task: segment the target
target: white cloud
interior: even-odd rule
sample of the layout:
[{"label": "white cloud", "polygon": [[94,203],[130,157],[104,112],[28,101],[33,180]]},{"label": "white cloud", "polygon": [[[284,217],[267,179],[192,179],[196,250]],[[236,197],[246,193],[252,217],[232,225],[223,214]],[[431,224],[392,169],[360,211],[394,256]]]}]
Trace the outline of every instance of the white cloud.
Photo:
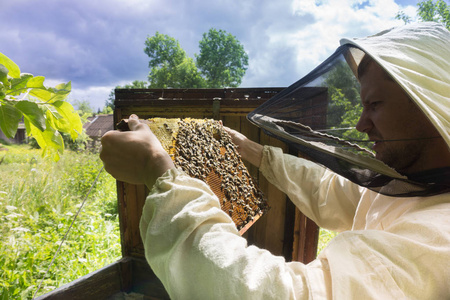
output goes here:
[{"label": "white cloud", "polygon": [[158,31],[174,37],[192,58],[198,51],[198,44],[203,34],[211,28],[222,29],[236,36],[249,54],[249,67],[242,83],[242,87],[286,86],[299,79],[325,59],[339,46],[339,40],[344,37],[363,37],[402,23],[394,18],[398,11],[403,10],[408,16],[414,16],[416,9],[414,0],[411,6],[398,6],[394,0],[371,0],[367,1],[347,0],[248,0],[244,1],[228,0],[209,1],[205,0],[128,0],[97,1],[87,0],[71,1],[61,5],[57,0],[41,0],[39,5],[30,9],[24,4],[30,0],[16,0],[3,7],[4,17],[0,19],[0,27],[11,29],[0,32],[1,51],[17,62],[23,71],[45,76],[57,83],[72,81],[73,90],[70,99],[89,100],[94,108],[102,108],[112,88],[138,80],[145,80],[148,72],[148,59],[143,52],[145,38]]},{"label": "white cloud", "polygon": [[71,93],[68,98],[69,98],[69,102],[73,104],[75,100],[82,101],[88,101],[91,105],[91,106],[95,111],[95,113],[98,109],[102,109],[105,105],[105,103],[108,98],[110,93],[116,86],[93,86],[81,89],[73,88]]},{"label": "white cloud", "polygon": [[[289,30],[284,30],[280,32],[272,31],[270,26],[265,32],[268,36],[267,45],[264,49],[265,53],[256,53],[252,62],[249,72],[255,79],[264,76],[263,73],[268,71],[267,68],[260,68],[271,63],[270,67],[276,67],[276,63],[271,61],[280,53],[288,51],[294,56],[294,68],[290,67],[290,72],[302,76],[311,70],[330,55],[339,45],[339,40],[344,37],[361,37],[376,33],[384,29],[399,25],[403,22],[393,19],[400,8],[393,0],[371,1],[353,1],[349,0],[329,1],[301,0],[292,1],[293,15],[300,19],[306,17],[309,21]],[[272,55],[272,59],[267,57],[267,54]],[[252,67],[257,64],[259,67]],[[282,22],[284,20],[276,20]],[[275,71],[275,75],[279,72]]]}]

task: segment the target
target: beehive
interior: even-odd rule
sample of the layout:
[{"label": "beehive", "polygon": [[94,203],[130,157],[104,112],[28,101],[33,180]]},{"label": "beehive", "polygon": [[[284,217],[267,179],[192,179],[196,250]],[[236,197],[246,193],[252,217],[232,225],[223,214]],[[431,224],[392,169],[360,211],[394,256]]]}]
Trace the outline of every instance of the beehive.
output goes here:
[{"label": "beehive", "polygon": [[231,217],[240,233],[242,234],[260,217],[268,210],[267,201],[249,173],[229,135],[218,121],[207,119],[151,118],[147,123],[152,131],[159,139],[163,147],[173,159],[175,166],[180,168],[190,176],[206,182],[219,200],[222,210]]},{"label": "beehive", "polygon": [[[221,121],[225,125],[242,133],[257,143],[279,147],[286,152],[291,152],[286,144],[267,135],[247,120],[246,115],[284,88],[261,88],[190,89],[116,89],[114,118],[115,124],[135,113],[143,119],[159,117],[164,118],[213,118]],[[139,223],[145,201],[149,191],[144,185],[135,185],[117,181],[118,208],[122,250],[123,257],[115,262],[38,298],[39,300],[60,299],[88,300],[109,299],[113,295],[125,293],[137,293],[143,295],[143,299],[170,299],[162,284],[145,261],[143,244],[140,236]],[[287,261],[296,260],[309,263],[316,256],[318,230],[316,225],[300,213],[281,191],[267,181],[255,167],[248,165],[248,171],[258,182],[271,208],[259,221],[249,228],[250,223],[245,226],[249,229],[243,234],[249,245],[254,245],[268,250],[275,255],[283,256]]]}]

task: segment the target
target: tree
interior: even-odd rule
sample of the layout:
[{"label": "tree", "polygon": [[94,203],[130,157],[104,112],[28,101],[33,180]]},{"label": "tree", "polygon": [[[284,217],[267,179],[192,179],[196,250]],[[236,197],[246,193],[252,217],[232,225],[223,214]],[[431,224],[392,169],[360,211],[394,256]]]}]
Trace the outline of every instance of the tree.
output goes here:
[{"label": "tree", "polygon": [[115,89],[145,89],[149,87],[147,82],[143,81],[136,80],[129,84],[124,85],[126,86],[121,86],[119,85],[112,89],[109,95],[107,100],[105,102],[105,107],[102,111],[102,113],[108,113],[114,111],[115,107],[114,103],[115,99]]},{"label": "tree", "polygon": [[235,87],[240,85],[248,65],[248,57],[243,47],[235,37],[221,30],[210,29],[208,33],[203,34],[203,39],[199,42],[200,54],[196,56],[196,61],[188,56],[185,51],[181,48],[178,41],[171,37],[156,32],[155,36],[146,38],[144,52],[150,57],[149,66],[150,70],[148,78],[150,88],[202,88],[207,87],[211,88],[230,87]]},{"label": "tree", "polygon": [[205,87],[205,81],[201,76],[192,58],[185,57],[181,63],[177,65],[173,66],[165,64],[160,67],[154,67],[149,74],[148,78],[149,82],[149,88],[201,88]]},{"label": "tree", "polygon": [[159,68],[163,66],[174,67],[183,62],[186,56],[185,52],[180,46],[178,41],[173,38],[163,34],[156,32],[155,37],[148,37],[145,43],[146,47],[144,48],[144,52],[150,57],[149,68]]},{"label": "tree", "polygon": [[20,69],[13,61],[0,52],[0,127],[4,134],[9,138],[15,137],[19,123],[23,118],[27,134],[35,139],[39,145],[43,150],[43,155],[52,153],[55,160],[59,160],[59,154],[63,152],[64,148],[64,144],[61,133],[68,133],[74,141],[82,131],[82,124],[79,116],[75,111],[72,105],[66,101],[66,99],[71,90],[71,82],[59,84],[54,87],[44,87],[45,76],[36,76],[26,73],[21,73]]},{"label": "tree", "polygon": [[[417,12],[419,21],[431,21],[438,22],[444,24],[446,28],[450,30],[450,6],[446,2],[442,0],[438,0],[435,2],[432,0],[425,0],[417,4],[418,7]],[[412,18],[408,16],[402,11],[397,13],[396,18],[402,20],[406,23],[412,22]]]},{"label": "tree", "polygon": [[74,100],[74,103],[73,103],[77,110],[79,115],[81,116],[83,115],[92,116],[94,113],[94,111],[90,104],[87,100]]},{"label": "tree", "polygon": [[180,46],[178,41],[171,37],[156,32],[155,36],[146,38],[144,52],[150,57],[149,66],[151,70],[148,76],[149,86],[151,88],[166,88],[170,87],[175,88],[200,88],[205,86],[204,81],[199,72],[192,58],[187,57],[186,53]]},{"label": "tree", "polygon": [[236,87],[240,85],[243,77],[247,69],[248,63],[248,56],[245,51],[244,48],[234,36],[222,30],[217,30],[213,28],[207,33],[203,34],[203,39],[199,42],[200,53],[197,57],[197,65],[206,79],[208,87],[212,88],[225,87]]}]

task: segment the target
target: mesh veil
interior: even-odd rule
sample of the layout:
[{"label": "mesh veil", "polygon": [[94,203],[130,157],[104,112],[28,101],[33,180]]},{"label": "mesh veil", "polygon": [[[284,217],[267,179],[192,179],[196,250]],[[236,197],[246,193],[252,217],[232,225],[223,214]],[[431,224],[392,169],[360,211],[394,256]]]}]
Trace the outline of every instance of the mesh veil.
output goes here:
[{"label": "mesh veil", "polygon": [[359,185],[385,195],[405,197],[412,196],[428,196],[449,191],[450,187],[432,183],[415,182],[405,177],[375,158],[371,148],[371,143],[364,134],[359,132],[354,128],[362,111],[359,83],[354,75],[353,71],[358,52],[362,58],[365,53],[351,45],[345,45],[338,48],[335,53],[307,75],[260,106],[247,116],[250,121],[262,129],[268,134],[289,144],[295,148],[305,157],[327,168]]}]

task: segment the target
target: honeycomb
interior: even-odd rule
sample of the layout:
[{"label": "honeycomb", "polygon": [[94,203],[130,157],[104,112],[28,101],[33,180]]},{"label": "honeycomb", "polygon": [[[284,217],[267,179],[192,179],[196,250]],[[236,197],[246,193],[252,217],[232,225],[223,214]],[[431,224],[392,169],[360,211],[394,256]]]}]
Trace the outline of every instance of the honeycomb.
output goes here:
[{"label": "honeycomb", "polygon": [[230,216],[234,222],[241,235],[269,209],[263,194],[248,171],[229,135],[218,121],[206,119],[179,119],[153,118],[148,120],[147,124],[160,141],[163,147],[170,155],[175,165],[192,177],[197,178],[207,183],[219,200],[222,210]]}]

